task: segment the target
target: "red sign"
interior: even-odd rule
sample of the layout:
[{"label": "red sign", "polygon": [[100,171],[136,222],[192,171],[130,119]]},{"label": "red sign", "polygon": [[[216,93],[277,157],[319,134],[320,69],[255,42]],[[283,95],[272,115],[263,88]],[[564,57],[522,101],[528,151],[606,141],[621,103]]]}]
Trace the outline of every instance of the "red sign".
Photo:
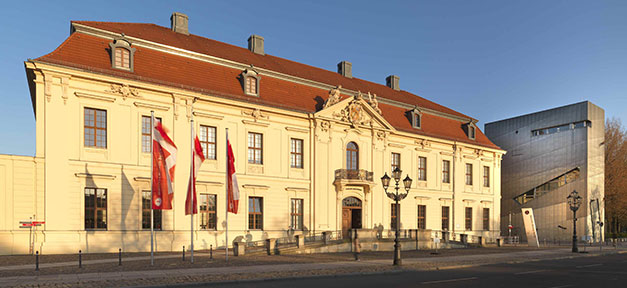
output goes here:
[{"label": "red sign", "polygon": [[511,229],[513,228],[513,225],[508,225],[508,228]]},{"label": "red sign", "polygon": [[33,227],[40,226],[43,224],[45,224],[45,221],[38,221],[27,220],[23,221],[20,221],[20,228],[28,228]]}]

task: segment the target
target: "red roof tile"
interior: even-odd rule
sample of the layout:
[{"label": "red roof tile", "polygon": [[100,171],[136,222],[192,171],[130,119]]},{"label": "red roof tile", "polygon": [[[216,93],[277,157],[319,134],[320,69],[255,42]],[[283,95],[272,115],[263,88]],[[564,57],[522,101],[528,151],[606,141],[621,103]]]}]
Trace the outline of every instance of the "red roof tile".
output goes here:
[{"label": "red roof tile", "polygon": [[[109,53],[109,40],[80,33],[74,33],[54,51],[35,60],[74,67],[100,73],[209,93],[220,96],[309,113],[318,111],[328,96],[328,91],[263,75],[259,88],[259,97],[245,96],[239,80],[240,70],[161,52],[147,48],[135,47],[134,72],[128,72],[112,68]],[[246,49],[194,35],[186,35],[174,32],[169,29],[152,24],[94,22],[81,21],[76,23],[131,36],[225,59],[256,66],[282,73],[333,85],[340,85],[348,89],[375,93],[381,97],[466,118],[470,117],[405,91],[396,91],[386,86],[355,78],[346,78],[337,73],[272,56],[255,54]],[[385,119],[398,130],[497,148],[479,130],[475,141],[467,139],[460,121],[423,113],[423,129],[414,129],[406,115],[407,110],[395,106],[380,104]]]}]

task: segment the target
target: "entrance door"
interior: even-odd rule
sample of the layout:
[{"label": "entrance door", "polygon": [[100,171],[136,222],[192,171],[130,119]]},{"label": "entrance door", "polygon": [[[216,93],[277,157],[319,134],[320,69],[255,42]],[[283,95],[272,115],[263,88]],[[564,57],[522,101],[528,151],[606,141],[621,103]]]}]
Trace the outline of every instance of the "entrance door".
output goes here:
[{"label": "entrance door", "polygon": [[352,226],[352,220],[351,209],[347,208],[343,208],[342,211],[342,235],[344,239],[348,238],[348,231]]},{"label": "entrance door", "polygon": [[342,200],[342,235],[344,239],[349,238],[349,229],[362,229],[362,223],[361,202],[358,198],[352,197],[348,197]]}]

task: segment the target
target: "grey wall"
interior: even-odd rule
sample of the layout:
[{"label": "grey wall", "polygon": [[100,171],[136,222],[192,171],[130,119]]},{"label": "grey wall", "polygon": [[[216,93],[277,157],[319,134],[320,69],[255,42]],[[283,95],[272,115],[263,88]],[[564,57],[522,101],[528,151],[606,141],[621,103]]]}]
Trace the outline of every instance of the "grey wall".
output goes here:
[{"label": "grey wall", "polygon": [[[604,111],[588,101],[485,124],[485,133],[491,141],[507,151],[502,160],[502,190],[501,231],[506,236],[508,232],[509,214],[512,213],[513,234],[518,235],[526,241],[520,209],[524,207],[533,208],[540,242],[569,241],[572,237],[572,214],[566,202],[566,198],[571,191],[577,190],[584,199],[584,203],[577,213],[578,221],[578,235],[592,235],[592,225],[589,216],[589,199],[603,198],[603,147],[599,145],[603,140],[604,130]],[[540,196],[522,206],[512,199],[576,167],[580,167],[580,179]],[[585,120],[591,121],[592,126],[545,135],[532,136],[533,130],[577,122]],[[558,229],[558,225],[565,226],[567,230]]]}]

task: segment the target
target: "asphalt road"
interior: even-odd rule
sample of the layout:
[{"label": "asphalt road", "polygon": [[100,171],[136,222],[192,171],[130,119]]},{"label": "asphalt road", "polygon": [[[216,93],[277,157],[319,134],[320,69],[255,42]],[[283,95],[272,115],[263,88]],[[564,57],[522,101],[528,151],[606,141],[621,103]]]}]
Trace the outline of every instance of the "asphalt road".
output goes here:
[{"label": "asphalt road", "polygon": [[541,261],[516,264],[508,264],[490,265],[458,269],[431,271],[401,271],[392,273],[373,275],[357,275],[278,280],[269,280],[249,282],[208,284],[200,287],[296,287],[300,288],[309,287],[323,288],[340,287],[376,287],[380,288],[405,287],[427,287],[431,288],[442,287],[526,287],[555,288],[578,287],[589,287],[593,288],[610,287],[627,287],[627,254],[612,255],[591,257],[582,257],[571,259]]}]

